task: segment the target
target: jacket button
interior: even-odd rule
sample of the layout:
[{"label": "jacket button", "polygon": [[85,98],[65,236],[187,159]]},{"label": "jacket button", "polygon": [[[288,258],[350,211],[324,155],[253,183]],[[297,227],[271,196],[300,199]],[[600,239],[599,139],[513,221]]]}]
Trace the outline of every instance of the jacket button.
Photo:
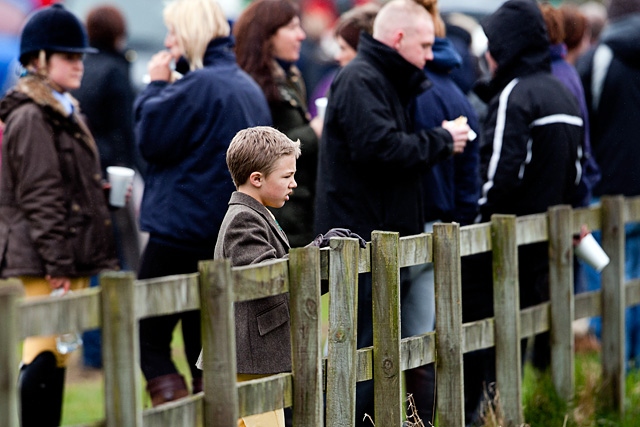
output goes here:
[{"label": "jacket button", "polygon": [[94,174],[94,178],[96,181],[100,181],[102,178],[100,174]]},{"label": "jacket button", "polygon": [[106,219],[104,222],[106,226],[110,226],[112,223],[113,222],[109,219]]},{"label": "jacket button", "polygon": [[76,227],[70,227],[69,230],[70,232],[75,233],[77,231]]},{"label": "jacket button", "polygon": [[79,212],[80,210],[80,206],[77,204],[76,203],[72,204],[72,207],[71,207],[74,212]]}]

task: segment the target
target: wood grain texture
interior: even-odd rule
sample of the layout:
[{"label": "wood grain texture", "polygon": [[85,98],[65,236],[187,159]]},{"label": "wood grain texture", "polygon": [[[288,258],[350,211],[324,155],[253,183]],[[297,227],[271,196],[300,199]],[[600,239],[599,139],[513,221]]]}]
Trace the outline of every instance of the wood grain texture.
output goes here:
[{"label": "wood grain texture", "polygon": [[[491,220],[493,241],[493,274],[496,352],[496,376],[497,388],[501,396],[509,396],[500,400],[503,411],[505,424],[509,427],[520,426],[524,421],[522,402],[521,355],[519,342],[521,337],[520,330],[519,295],[517,235],[517,221],[515,216],[507,215],[493,215]],[[524,223],[533,224],[529,221],[522,221],[520,227]],[[532,236],[535,234],[528,234],[524,236]]]},{"label": "wood grain texture", "polygon": [[436,375],[438,379],[436,383],[436,404],[439,423],[444,426],[459,427],[464,426],[463,363],[462,304],[460,249],[460,230],[458,224],[435,224],[433,230],[434,260],[434,275],[436,303]]},{"label": "wood grain texture", "polygon": [[8,280],[0,280],[0,326],[0,371],[0,426],[18,427],[18,373],[19,359],[17,351],[20,342],[18,334],[20,321],[19,299],[24,295],[22,284],[19,280],[12,279]]},{"label": "wood grain texture", "polygon": [[123,426],[142,427],[141,386],[139,371],[139,351],[138,320],[135,315],[136,300],[134,296],[134,274],[130,272],[109,272],[100,276],[102,310],[102,348],[105,384],[105,410],[107,427],[119,427]]}]

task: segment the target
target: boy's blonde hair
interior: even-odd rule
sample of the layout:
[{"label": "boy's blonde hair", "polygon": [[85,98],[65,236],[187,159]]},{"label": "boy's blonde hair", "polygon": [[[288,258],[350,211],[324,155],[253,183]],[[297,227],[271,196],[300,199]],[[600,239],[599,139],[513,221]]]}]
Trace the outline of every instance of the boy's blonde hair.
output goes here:
[{"label": "boy's blonde hair", "polygon": [[239,131],[233,138],[227,151],[226,162],[236,188],[245,183],[253,172],[260,172],[267,176],[274,170],[276,161],[284,156],[294,154],[297,160],[301,153],[299,140],[293,141],[280,131],[268,126],[258,126]]},{"label": "boy's blonde hair", "polygon": [[190,65],[191,70],[204,68],[203,59],[208,43],[214,39],[229,36],[230,32],[230,26],[219,4],[214,0],[174,0],[165,6],[163,15],[166,26],[175,33],[177,41]]}]

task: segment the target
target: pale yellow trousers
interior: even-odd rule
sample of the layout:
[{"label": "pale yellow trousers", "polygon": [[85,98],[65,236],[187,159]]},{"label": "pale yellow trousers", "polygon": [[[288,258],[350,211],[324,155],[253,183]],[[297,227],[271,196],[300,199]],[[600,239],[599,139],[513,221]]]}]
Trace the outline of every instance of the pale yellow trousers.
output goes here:
[{"label": "pale yellow trousers", "polygon": [[[69,354],[63,355],[58,352],[56,348],[56,336],[39,336],[26,338],[23,344],[22,357],[23,364],[30,364],[41,352],[50,351],[55,355],[58,367],[66,367],[67,365]],[[25,290],[25,294],[27,298],[32,297],[49,295],[52,290],[47,279],[40,277],[31,277],[23,276],[18,278],[21,280]],[[88,287],[90,279],[86,277],[80,278],[72,278],[70,289],[75,290],[83,289]]]}]

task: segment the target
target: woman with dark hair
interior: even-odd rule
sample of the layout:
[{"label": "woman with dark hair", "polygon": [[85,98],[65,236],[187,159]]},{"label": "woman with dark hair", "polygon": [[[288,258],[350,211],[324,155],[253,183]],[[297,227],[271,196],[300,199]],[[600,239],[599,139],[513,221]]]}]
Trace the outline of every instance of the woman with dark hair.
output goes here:
[{"label": "woman with dark hair", "polygon": [[273,126],[285,134],[291,139],[301,141],[302,155],[298,161],[296,176],[298,187],[288,203],[274,214],[288,236],[292,247],[304,246],[313,239],[313,219],[318,148],[318,142],[322,129],[322,119],[318,118],[311,120],[307,108],[306,89],[299,70],[294,64],[299,59],[301,43],[306,36],[300,25],[299,11],[296,5],[288,0],[257,0],[248,6],[240,16],[234,26],[233,33],[236,39],[236,53],[238,64],[256,80],[267,98],[273,121]]}]

